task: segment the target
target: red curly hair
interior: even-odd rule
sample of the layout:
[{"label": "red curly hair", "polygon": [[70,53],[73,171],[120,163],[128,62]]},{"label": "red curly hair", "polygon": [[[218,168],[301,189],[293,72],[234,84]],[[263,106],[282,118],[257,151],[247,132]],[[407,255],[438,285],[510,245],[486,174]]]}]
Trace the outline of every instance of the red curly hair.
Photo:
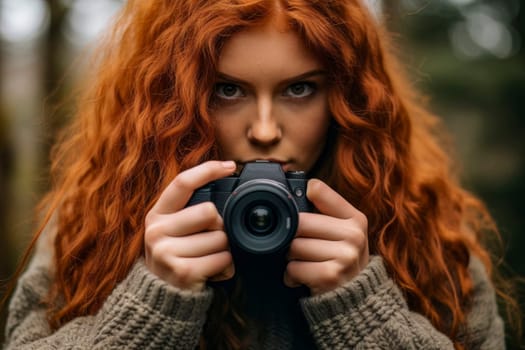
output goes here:
[{"label": "red curly hair", "polygon": [[[390,52],[387,35],[359,1],[253,0],[129,0],[110,35],[99,52],[98,70],[94,72],[85,96],[80,101],[74,121],[54,150],[52,170],[54,186],[43,202],[50,218],[56,212],[55,275],[50,293],[52,300],[59,295],[64,303],[57,307],[50,303],[50,324],[55,328],[76,317],[97,312],[106,298],[143,253],[144,219],[163,189],[180,171],[219,157],[209,105],[215,79],[217,62],[223,45],[231,36],[247,27],[259,25],[272,16],[282,16],[324,64],[330,80],[329,103],[335,137],[315,173],[362,211],[368,217],[370,252],[382,256],[390,273],[405,295],[410,308],[426,316],[437,329],[450,336],[458,349],[463,348],[458,335],[465,323],[472,283],[468,271],[469,255],[481,257],[490,273],[491,265],[488,253],[479,242],[481,228],[493,229],[490,217],[481,202],[460,187],[441,143],[438,120],[421,105],[419,97],[405,79]],[[226,302],[229,295],[217,293],[201,344],[202,348],[241,347],[243,318]],[[230,316],[221,323],[215,312]]]}]

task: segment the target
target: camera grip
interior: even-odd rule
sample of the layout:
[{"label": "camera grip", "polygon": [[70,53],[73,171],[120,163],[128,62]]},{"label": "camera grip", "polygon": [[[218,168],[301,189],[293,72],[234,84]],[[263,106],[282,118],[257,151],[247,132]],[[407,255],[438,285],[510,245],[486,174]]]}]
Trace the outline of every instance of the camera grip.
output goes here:
[{"label": "camera grip", "polygon": [[186,205],[186,207],[209,201],[212,201],[212,187],[211,185],[207,185],[205,186],[200,188],[195,191],[191,197]]}]

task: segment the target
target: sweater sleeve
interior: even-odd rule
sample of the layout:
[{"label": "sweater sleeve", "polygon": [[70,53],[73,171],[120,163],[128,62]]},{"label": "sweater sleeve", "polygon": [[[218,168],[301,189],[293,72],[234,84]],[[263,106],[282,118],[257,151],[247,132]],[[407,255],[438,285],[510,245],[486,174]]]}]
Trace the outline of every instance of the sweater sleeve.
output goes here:
[{"label": "sweater sleeve", "polygon": [[5,349],[155,349],[160,348],[183,349],[194,349],[198,343],[212,297],[212,290],[206,290],[200,293],[183,292],[162,281],[148,271],[141,259],[136,263],[126,278],[117,286],[96,315],[75,318],[54,332],[50,329],[46,317],[46,311],[39,301],[47,294],[50,283],[49,270],[46,264],[39,264],[37,258],[20,279],[10,304],[7,324]]},{"label": "sweater sleeve", "polygon": [[470,262],[470,272],[473,279],[474,285],[472,304],[470,312],[467,316],[467,327],[465,332],[462,336],[464,343],[468,344],[467,349],[496,350],[500,350],[505,349],[505,339],[504,322],[498,312],[495,290],[487,275],[483,263],[478,259],[473,257]]},{"label": "sweater sleeve", "polygon": [[[301,300],[303,311],[318,345],[320,349],[401,349],[454,349],[452,341],[433,327],[429,320],[420,314],[410,311],[400,289],[388,275],[381,257],[374,256],[365,270],[351,282],[331,292]],[[494,292],[481,264],[476,258],[470,267],[474,283],[474,293],[472,309],[468,317],[467,333],[464,338],[470,349],[504,349],[504,339],[501,319],[498,315]]]}]

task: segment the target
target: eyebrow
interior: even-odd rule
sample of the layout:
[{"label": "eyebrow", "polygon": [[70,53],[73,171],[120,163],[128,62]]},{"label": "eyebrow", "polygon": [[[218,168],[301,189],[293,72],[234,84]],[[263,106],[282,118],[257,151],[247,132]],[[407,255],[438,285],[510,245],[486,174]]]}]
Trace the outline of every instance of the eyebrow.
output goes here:
[{"label": "eyebrow", "polygon": [[[326,71],[322,69],[313,69],[315,70],[308,71],[299,75],[287,78],[282,81],[283,85],[284,84],[294,81],[297,81],[310,78],[314,76],[325,75],[326,75]],[[225,80],[234,82],[246,85],[250,85],[250,83],[241,79],[228,74],[222,72],[218,72],[218,77]]]}]

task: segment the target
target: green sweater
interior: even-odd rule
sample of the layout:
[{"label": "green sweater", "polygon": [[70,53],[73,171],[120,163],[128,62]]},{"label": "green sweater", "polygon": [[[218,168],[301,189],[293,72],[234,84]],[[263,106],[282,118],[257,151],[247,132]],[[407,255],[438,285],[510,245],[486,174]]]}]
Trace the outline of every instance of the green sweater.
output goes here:
[{"label": "green sweater", "polygon": [[[141,259],[136,263],[126,278],[117,286],[96,315],[76,318],[54,332],[50,330],[44,309],[39,306],[39,301],[47,293],[50,281],[49,254],[39,252],[19,281],[9,307],[5,349],[196,349],[213,295],[211,287],[198,294],[179,290],[164,282],[148,271]],[[454,349],[449,337],[437,331],[425,317],[410,310],[399,288],[388,275],[381,257],[375,256],[361,274],[347,284],[331,292],[301,299],[300,306],[310,330],[309,338],[313,338],[319,349],[426,349]],[[471,259],[470,269],[474,282],[474,298],[464,338],[468,349],[504,349],[504,333],[502,320],[498,314],[494,291],[479,260]],[[253,344],[252,349],[290,349],[293,337],[286,327],[275,326],[278,332],[272,332],[258,344]]]}]

